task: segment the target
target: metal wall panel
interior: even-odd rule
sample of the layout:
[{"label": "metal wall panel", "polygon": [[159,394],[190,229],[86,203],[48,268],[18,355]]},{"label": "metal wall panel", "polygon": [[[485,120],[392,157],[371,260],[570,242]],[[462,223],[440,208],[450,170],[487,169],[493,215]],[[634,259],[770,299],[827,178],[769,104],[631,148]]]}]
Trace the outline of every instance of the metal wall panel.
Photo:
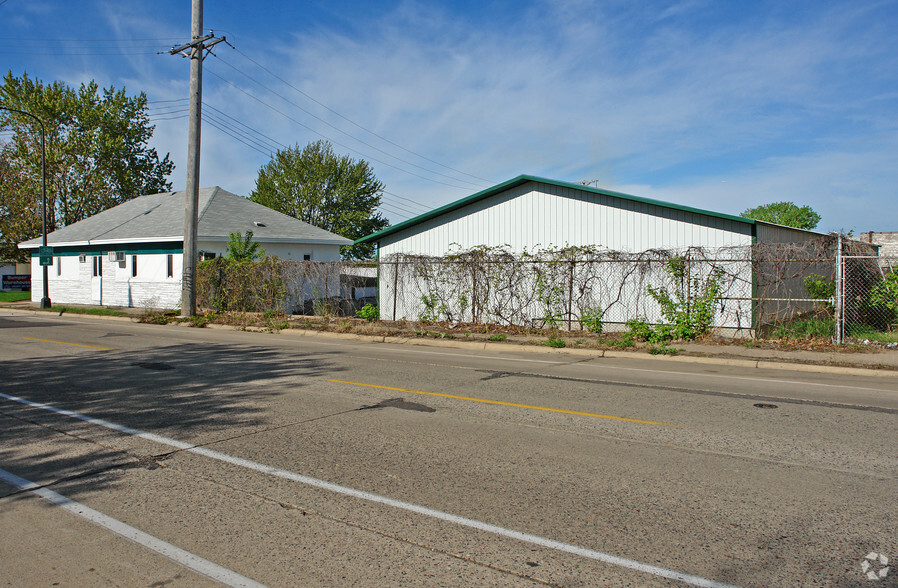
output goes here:
[{"label": "metal wall panel", "polygon": [[442,255],[452,250],[467,249],[477,246],[508,246],[515,251],[572,245],[595,245],[614,250],[636,252],[652,249],[678,249],[692,246],[715,247],[751,244],[751,226],[745,223],[598,194],[534,182],[530,182],[388,236],[380,244],[380,257],[398,253]]}]

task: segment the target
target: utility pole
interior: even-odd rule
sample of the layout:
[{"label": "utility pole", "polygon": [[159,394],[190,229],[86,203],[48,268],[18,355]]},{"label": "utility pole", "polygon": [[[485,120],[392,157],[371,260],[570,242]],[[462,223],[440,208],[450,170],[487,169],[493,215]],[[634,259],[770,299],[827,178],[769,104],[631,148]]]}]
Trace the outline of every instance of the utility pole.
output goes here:
[{"label": "utility pole", "polygon": [[189,92],[190,94],[186,192],[183,257],[181,316],[193,316],[196,312],[195,280],[197,257],[197,217],[200,168],[200,156],[202,108],[202,64],[207,52],[215,45],[225,40],[225,37],[213,38],[213,34],[202,35],[202,20],[203,4],[202,0],[192,0],[191,41],[171,49],[171,55],[179,53],[191,59]]}]

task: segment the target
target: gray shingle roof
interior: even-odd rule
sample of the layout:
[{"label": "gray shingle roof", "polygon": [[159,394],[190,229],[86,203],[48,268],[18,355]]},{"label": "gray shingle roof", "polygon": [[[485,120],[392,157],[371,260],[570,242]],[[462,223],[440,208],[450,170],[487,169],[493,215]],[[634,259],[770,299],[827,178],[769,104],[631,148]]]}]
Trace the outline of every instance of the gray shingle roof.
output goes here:
[{"label": "gray shingle roof", "polygon": [[[141,196],[48,234],[48,244],[54,246],[150,242],[183,241],[185,208],[185,191],[179,191]],[[253,231],[255,241],[263,243],[303,243],[349,245],[351,240],[283,214],[217,187],[199,189],[197,241],[212,241],[227,240],[229,233]],[[19,244],[19,248],[34,248],[40,245],[41,239],[37,238]]]}]

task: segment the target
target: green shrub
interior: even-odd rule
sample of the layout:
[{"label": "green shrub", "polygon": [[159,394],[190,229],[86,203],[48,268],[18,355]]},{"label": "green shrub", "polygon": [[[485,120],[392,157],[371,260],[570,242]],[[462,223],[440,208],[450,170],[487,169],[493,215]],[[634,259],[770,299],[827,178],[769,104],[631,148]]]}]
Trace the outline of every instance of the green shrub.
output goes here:
[{"label": "green shrub", "polygon": [[354,314],[359,317],[369,322],[376,320],[379,320],[379,310],[378,306],[370,304],[366,304]]},{"label": "green shrub", "polygon": [[501,334],[495,334],[490,336],[489,339],[491,341],[504,341],[507,339],[507,335],[503,334],[499,333]]},{"label": "green shrub", "polygon": [[875,305],[879,305],[884,306],[894,313],[898,313],[898,270],[891,272],[884,277],[884,279],[873,287],[869,298],[869,302]]},{"label": "green shrub", "polygon": [[580,321],[584,329],[597,334],[603,332],[603,323],[602,319],[605,311],[598,307],[593,307],[582,310]]},{"label": "green shrub", "polygon": [[439,299],[437,293],[432,293],[428,295],[422,295],[421,299],[424,309],[419,313],[418,320],[421,322],[439,322],[446,310],[445,305],[439,304]]},{"label": "green shrub", "polygon": [[632,335],[638,339],[655,343],[672,340],[693,340],[709,331],[715,312],[715,305],[720,299],[723,283],[723,273],[718,269],[714,269],[706,279],[688,276],[688,265],[683,257],[674,257],[668,260],[666,270],[674,283],[672,290],[665,287],[655,288],[649,285],[646,292],[661,306],[661,313],[666,324],[650,325],[643,319],[630,320],[627,324]]},{"label": "green shrub", "polygon": [[548,346],[554,348],[562,348],[566,347],[566,342],[562,338],[555,336],[551,336],[553,337],[549,337],[545,343]]},{"label": "green shrub", "polygon": [[824,301],[822,304],[818,302],[817,307],[833,312],[833,305],[830,301],[835,293],[835,282],[819,274],[810,274],[803,279],[804,288],[809,298]]}]

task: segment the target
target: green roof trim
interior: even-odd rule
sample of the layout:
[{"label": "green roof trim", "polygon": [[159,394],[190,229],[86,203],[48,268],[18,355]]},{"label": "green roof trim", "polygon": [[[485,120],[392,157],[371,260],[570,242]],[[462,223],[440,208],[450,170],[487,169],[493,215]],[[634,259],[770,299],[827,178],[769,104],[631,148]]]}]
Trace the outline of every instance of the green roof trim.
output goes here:
[{"label": "green roof trim", "polygon": [[384,237],[489,197],[509,189],[514,188],[529,182],[541,183],[553,186],[578,190],[666,208],[728,220],[754,226],[757,221],[743,217],[710,211],[612,191],[583,185],[547,179],[529,175],[521,175],[515,178],[443,206],[418,216],[356,240],[354,244],[362,244],[374,242]]}]

